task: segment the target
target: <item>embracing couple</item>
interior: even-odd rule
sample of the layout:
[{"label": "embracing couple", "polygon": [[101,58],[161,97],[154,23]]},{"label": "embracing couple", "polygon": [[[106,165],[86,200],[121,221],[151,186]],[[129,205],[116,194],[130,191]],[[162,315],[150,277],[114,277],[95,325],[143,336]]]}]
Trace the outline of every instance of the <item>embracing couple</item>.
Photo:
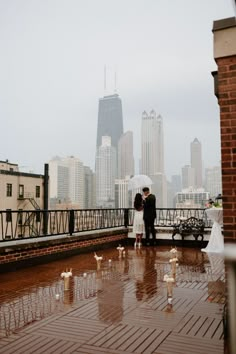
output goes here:
[{"label": "embracing couple", "polygon": [[156,241],[156,231],[154,226],[154,222],[156,218],[156,198],[154,194],[151,194],[149,188],[145,187],[143,190],[143,195],[137,193],[134,200],[134,208],[135,210],[133,226],[133,233],[136,233],[135,247],[141,247],[142,236],[145,230],[146,240],[146,246],[150,245],[149,241],[151,232],[152,236],[151,245],[155,245]]}]

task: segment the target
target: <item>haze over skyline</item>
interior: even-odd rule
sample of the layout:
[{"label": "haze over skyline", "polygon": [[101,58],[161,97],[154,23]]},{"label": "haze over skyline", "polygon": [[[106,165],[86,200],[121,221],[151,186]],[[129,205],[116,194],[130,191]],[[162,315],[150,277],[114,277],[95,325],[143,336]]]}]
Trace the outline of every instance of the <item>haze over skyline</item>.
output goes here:
[{"label": "haze over skyline", "polygon": [[214,20],[234,16],[231,0],[212,0],[167,2],[166,0],[120,0],[119,3],[109,0],[93,1],[67,0],[33,1],[27,0],[0,0],[0,46],[1,50],[0,63],[0,115],[3,127],[0,142],[0,160],[6,159],[40,173],[44,170],[42,165],[56,155],[64,156],[73,155],[79,158],[94,169],[98,110],[98,101],[104,94],[103,68],[106,63],[108,68],[114,68],[117,72],[117,91],[122,99],[124,126],[124,131],[131,130],[134,134],[134,145],[136,172],[141,152],[141,122],[142,112],[154,110],[163,117],[164,133],[165,169],[168,177],[172,174],[180,174],[182,166],[190,163],[190,144],[196,136],[202,144],[203,163],[206,168],[220,163],[220,142],[219,109],[214,93],[213,79],[210,73],[217,68],[213,58],[213,46],[212,25]]}]

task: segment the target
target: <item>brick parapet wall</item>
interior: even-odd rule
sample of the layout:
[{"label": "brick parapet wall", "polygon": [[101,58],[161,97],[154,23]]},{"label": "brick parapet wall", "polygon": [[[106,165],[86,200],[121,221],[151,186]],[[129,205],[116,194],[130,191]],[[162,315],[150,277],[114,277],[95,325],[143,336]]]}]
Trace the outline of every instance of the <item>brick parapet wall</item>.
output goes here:
[{"label": "brick parapet wall", "polygon": [[224,229],[224,234],[225,242],[236,242],[236,55],[215,59],[218,67],[218,101],[220,108],[220,123],[221,135],[222,177],[223,205]]},{"label": "brick parapet wall", "polygon": [[0,265],[3,265],[11,263],[22,263],[22,261],[26,262],[27,260],[31,261],[31,265],[34,259],[45,258],[46,255],[48,260],[51,254],[52,257],[56,255],[65,256],[72,253],[75,254],[77,249],[79,253],[82,249],[86,250],[87,249],[96,248],[100,245],[102,245],[121,241],[127,238],[129,233],[124,229],[122,230],[104,231],[104,230],[99,233],[82,236],[74,236],[70,237],[66,236],[62,238],[55,240],[55,239],[45,241],[41,240],[37,242],[29,239],[29,242],[24,244],[19,242],[17,245],[8,246],[4,246],[0,247]]}]

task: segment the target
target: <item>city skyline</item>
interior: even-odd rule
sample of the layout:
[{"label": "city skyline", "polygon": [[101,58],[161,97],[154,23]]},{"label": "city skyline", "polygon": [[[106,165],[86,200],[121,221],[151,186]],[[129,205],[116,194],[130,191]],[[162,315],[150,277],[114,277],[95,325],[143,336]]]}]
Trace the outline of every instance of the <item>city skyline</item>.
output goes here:
[{"label": "city skyline", "polygon": [[[192,193],[201,193],[205,191],[213,198],[222,192],[221,177],[221,166],[206,166],[203,172],[204,173],[202,186],[195,186],[195,168],[188,164],[186,164],[179,169],[179,174],[173,175],[169,181],[163,173],[158,173],[149,175],[153,181],[152,191],[158,195],[159,207],[172,207],[172,199],[177,192]],[[111,144],[111,138],[104,136],[102,145],[101,145],[97,155],[98,172],[100,176],[97,182],[97,200],[101,199],[98,195],[104,196],[109,189],[110,196],[97,204],[105,208],[108,201],[110,208],[114,203],[126,206],[129,200],[128,189],[128,180],[132,175],[126,174],[115,179],[116,171],[116,150]],[[85,178],[85,195],[87,196],[84,202],[85,208],[92,205],[96,205],[95,188],[95,181],[91,182],[95,175],[89,166],[84,166],[84,174],[88,174],[87,186]],[[53,162],[57,164],[60,160],[60,174],[59,183],[62,187],[59,192],[58,198],[63,200],[63,193],[69,189],[69,185],[61,182],[66,180],[68,172],[64,167],[66,159],[71,159],[71,157],[65,158],[56,157],[49,162],[50,168],[49,173],[53,180],[54,176]],[[132,132],[127,132],[122,135],[120,140],[124,145],[128,144],[129,149],[132,141]],[[196,142],[201,145],[196,137],[189,145],[190,156],[192,152],[192,144]],[[98,184],[102,184],[102,190],[99,192]],[[53,184],[50,191],[52,196],[53,192]],[[128,153],[126,157],[129,161]],[[124,167],[127,166],[125,162]],[[118,197],[119,201],[115,199]]]},{"label": "city skyline", "polygon": [[[123,114],[126,121],[123,131],[132,130],[135,142],[134,151],[136,166],[140,155],[140,128],[137,123],[144,107],[149,111],[154,107],[165,119],[165,136],[166,172],[168,177],[179,172],[179,166],[183,166],[187,160],[185,146],[197,136],[204,145],[205,166],[213,166],[218,164],[220,159],[218,106],[214,94],[213,81],[211,73],[217,67],[213,59],[212,36],[212,26],[213,20],[234,15],[231,1],[219,0],[201,2],[191,2],[182,0],[177,3],[146,1],[121,1],[114,12],[113,2],[102,0],[92,4],[71,0],[66,2],[58,0],[35,2],[13,0],[10,7],[8,2],[0,1],[0,42],[3,55],[0,59],[0,116],[2,117],[4,133],[0,142],[1,160],[16,161],[26,169],[41,172],[45,161],[56,155],[79,155],[83,162],[94,169],[94,159],[96,143],[97,97],[103,97],[103,69],[105,64],[116,66],[117,76],[117,89],[123,100]],[[175,158],[171,159],[174,148]],[[132,10],[135,3],[135,12]]]},{"label": "city skyline", "polygon": [[[108,104],[101,110],[100,104],[101,98],[99,102],[98,123],[98,140],[101,132],[117,133],[113,136],[107,135],[101,135],[101,143],[97,148],[94,174],[90,167],[86,166],[77,158],[72,157],[64,158],[55,158],[49,162],[50,186],[51,201],[60,200],[76,202],[71,194],[71,190],[75,189],[78,182],[78,176],[83,174],[83,184],[84,188],[80,188],[83,195],[80,199],[79,205],[87,209],[93,205],[103,208],[124,207],[132,206],[132,195],[128,191],[129,180],[134,174],[133,145],[133,132],[127,131],[119,136],[113,126],[114,122],[114,116],[118,117],[123,126],[122,114],[117,116],[116,111],[118,94],[110,99],[108,95]],[[142,174],[146,174],[151,178],[153,183],[151,187],[152,192],[157,195],[157,208],[180,206],[183,201],[183,207],[191,197],[207,196],[215,197],[222,192],[220,166],[207,166],[204,172],[206,178],[203,178],[202,161],[202,145],[196,136],[189,144],[190,163],[181,167],[181,175],[173,175],[171,180],[167,180],[164,169],[164,133],[162,117],[153,110],[148,114],[145,110],[142,114],[140,122],[142,127],[141,132]],[[67,168],[72,162],[73,166],[75,161],[79,161],[83,170],[78,171],[76,176]],[[189,205],[199,207],[199,202],[192,200]],[[121,107],[121,97],[118,103]],[[105,116],[105,121],[101,124]],[[186,202],[182,200],[186,197]]]}]

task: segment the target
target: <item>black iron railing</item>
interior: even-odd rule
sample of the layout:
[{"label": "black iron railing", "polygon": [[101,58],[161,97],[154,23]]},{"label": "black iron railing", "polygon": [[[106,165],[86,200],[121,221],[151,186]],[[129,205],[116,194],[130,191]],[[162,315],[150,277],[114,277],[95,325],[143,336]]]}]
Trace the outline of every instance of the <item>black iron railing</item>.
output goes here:
[{"label": "black iron railing", "polygon": [[[134,209],[87,209],[85,210],[28,210],[24,211],[20,210],[8,210],[0,211],[0,241],[5,241],[18,239],[68,234],[72,235],[79,232],[121,227],[128,227],[133,225]],[[157,217],[154,224],[158,227],[171,227],[178,223],[183,218],[195,217],[204,220],[206,227],[211,227],[211,221],[207,219],[205,209],[189,209],[161,208],[157,210]]]},{"label": "black iron railing", "polygon": [[203,220],[205,223],[205,227],[210,227],[212,226],[212,222],[207,217],[207,213],[206,215],[205,209],[198,208],[192,209],[182,209],[170,208],[166,209],[160,208],[161,209],[157,209],[157,211],[156,226],[163,227],[173,226],[177,224],[182,219],[187,219],[191,217],[195,217],[195,218]]}]

